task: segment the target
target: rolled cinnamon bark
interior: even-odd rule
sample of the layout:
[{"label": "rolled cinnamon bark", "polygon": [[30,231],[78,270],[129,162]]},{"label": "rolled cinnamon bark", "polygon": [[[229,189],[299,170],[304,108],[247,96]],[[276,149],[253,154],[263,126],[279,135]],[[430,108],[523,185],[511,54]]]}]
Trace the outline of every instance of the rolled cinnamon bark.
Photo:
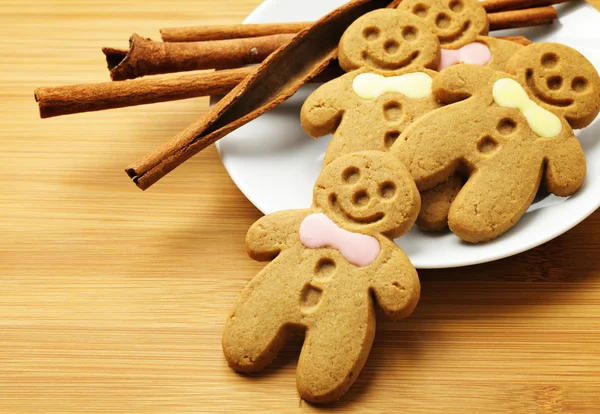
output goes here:
[{"label": "rolled cinnamon bark", "polygon": [[[258,24],[240,24],[228,25],[173,28],[165,28],[160,30],[163,42],[188,42],[227,39],[249,38],[259,36],[296,33],[309,26],[310,22],[294,23]],[[540,7],[567,2],[572,0],[485,0],[482,4],[488,13],[488,16],[500,11],[517,10]],[[517,13],[508,17],[515,18],[519,25],[510,27],[525,27],[533,25],[523,21],[523,15]],[[494,16],[490,18],[500,25],[506,25],[510,24],[506,16]],[[529,16],[529,12],[525,12],[524,16]]]},{"label": "rolled cinnamon bark", "polygon": [[485,0],[482,4],[488,13],[491,14],[497,12],[533,8],[547,6],[563,3],[571,1],[572,0]]},{"label": "rolled cinnamon bark", "polygon": [[229,133],[279,105],[293,95],[299,88],[324,70],[335,59],[337,46],[342,35],[351,23],[361,16],[371,11],[389,6],[392,2],[388,0],[353,0],[330,13],[305,30],[302,31],[288,43],[266,59],[253,74],[248,77],[214,106],[206,114],[165,144],[126,169],[128,175],[140,189],[146,189],[191,157]]},{"label": "rolled cinnamon bark", "polygon": [[294,34],[308,27],[312,23],[308,22],[301,22],[297,23],[248,24],[232,25],[216,25],[192,27],[170,28],[160,29],[161,37],[164,42],[185,42],[208,41],[244,38],[249,38],[279,34]]},{"label": "rolled cinnamon bark", "polygon": [[184,99],[202,96],[224,94],[228,92],[254,71],[254,66],[207,73],[182,75],[177,77],[150,77],[125,81],[43,88],[37,88],[34,92],[35,98],[39,105],[41,119],[70,114],[95,111]]},{"label": "rolled cinnamon bark", "polygon": [[552,24],[554,20],[558,17],[555,9],[550,6],[545,7],[541,7],[521,10],[501,12],[488,14],[488,18],[490,26],[490,30],[497,30]]},{"label": "rolled cinnamon bark", "polygon": [[130,50],[123,56],[123,50],[110,48],[103,48],[112,80],[134,79],[140,76],[206,69],[214,69],[235,68],[249,64],[260,63],[268,56],[283,44],[293,38],[295,34],[282,34],[244,39],[222,40],[201,42],[179,43],[170,43],[156,42],[134,34],[130,39]]},{"label": "rolled cinnamon bark", "polygon": [[[125,53],[121,49],[104,48],[112,80],[120,80],[131,79],[147,75],[204,69],[241,67],[246,64],[262,62],[268,55],[291,39],[294,34],[280,34],[260,37],[184,43],[169,43],[155,42],[137,35],[133,35],[130,41],[131,46],[129,52]],[[556,11],[552,6],[488,14],[491,30],[550,24],[557,16]],[[231,30],[236,30],[243,25],[233,25]],[[280,26],[289,25],[285,23]]]},{"label": "rolled cinnamon bark", "polygon": [[[38,103],[41,118],[47,118],[65,115],[126,107],[206,96],[225,95],[256,70],[255,66],[235,69],[230,69],[207,73],[188,74],[175,77],[155,76],[119,82],[112,82],[43,88],[37,88],[34,92],[35,98]],[[335,61],[319,75],[310,82],[325,82],[340,76],[344,73]]]}]

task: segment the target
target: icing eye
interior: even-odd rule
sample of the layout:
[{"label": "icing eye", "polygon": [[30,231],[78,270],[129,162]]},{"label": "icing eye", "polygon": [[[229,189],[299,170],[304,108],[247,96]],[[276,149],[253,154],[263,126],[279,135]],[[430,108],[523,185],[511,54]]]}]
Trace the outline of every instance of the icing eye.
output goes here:
[{"label": "icing eye", "polygon": [[554,76],[547,79],[547,85],[549,89],[553,90],[557,90],[561,88],[562,86],[563,78],[560,76]]},{"label": "icing eye", "polygon": [[509,118],[504,118],[498,123],[497,128],[496,128],[499,133],[506,136],[511,134],[515,131],[516,127],[516,122],[513,120]]},{"label": "icing eye", "polygon": [[583,92],[587,89],[588,85],[588,81],[587,79],[583,77],[578,76],[573,79],[571,86],[572,90],[579,93]]},{"label": "icing eye", "polygon": [[391,148],[391,147],[399,137],[400,133],[399,131],[388,131],[385,135],[384,139],[384,143],[386,147],[387,148]]},{"label": "icing eye", "polygon": [[412,26],[408,26],[404,28],[402,32],[402,36],[406,41],[411,42],[417,39],[418,35],[418,29]]},{"label": "icing eye", "polygon": [[449,9],[456,13],[460,13],[463,10],[464,6],[461,0],[454,0],[449,3]]},{"label": "icing eye", "polygon": [[448,15],[444,13],[440,13],[437,17],[435,23],[438,28],[443,29],[447,28],[449,27],[451,23],[451,19]]},{"label": "icing eye", "polygon": [[418,16],[419,17],[423,18],[427,16],[430,7],[424,4],[418,4],[413,7],[412,12],[414,14]]},{"label": "icing eye", "polygon": [[342,178],[343,182],[347,184],[351,184],[355,183],[359,180],[360,176],[360,171],[358,168],[354,167],[350,167],[346,169],[345,169],[342,174]]},{"label": "icing eye", "polygon": [[369,202],[369,198],[368,194],[366,190],[360,190],[356,192],[355,192],[352,198],[352,203],[358,206],[364,206]]},{"label": "icing eye", "polygon": [[547,53],[542,56],[541,60],[541,64],[545,67],[549,69],[556,67],[558,65],[559,59],[557,55],[553,53]]},{"label": "icing eye", "polygon": [[380,30],[376,27],[368,27],[363,30],[363,37],[368,41],[373,41],[378,39],[380,35]]},{"label": "icing eye", "polygon": [[396,192],[396,185],[392,182],[385,182],[380,185],[379,191],[382,198],[388,199],[393,198]]},{"label": "icing eye", "polygon": [[384,49],[386,53],[390,54],[394,54],[398,52],[399,48],[399,44],[395,40],[391,40],[386,41],[384,45]]}]

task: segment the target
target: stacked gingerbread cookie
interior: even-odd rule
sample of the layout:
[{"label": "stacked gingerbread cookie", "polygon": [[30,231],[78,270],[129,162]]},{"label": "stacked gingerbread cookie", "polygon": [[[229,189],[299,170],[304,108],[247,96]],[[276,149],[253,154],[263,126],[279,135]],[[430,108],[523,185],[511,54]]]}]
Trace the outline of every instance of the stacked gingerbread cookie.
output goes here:
[{"label": "stacked gingerbread cookie", "polygon": [[417,220],[422,229],[437,230],[447,227],[466,242],[485,242],[500,236],[516,224],[530,206],[541,184],[556,196],[571,196],[585,183],[585,157],[573,129],[589,126],[600,110],[600,77],[591,63],[576,50],[560,44],[540,43],[527,46],[487,36],[488,22],[483,6],[476,0],[404,0],[397,9],[381,9],[360,17],[346,30],[339,45],[339,63],[347,73],[321,86],[305,101],[300,120],[307,133],[315,137],[333,134],[322,172],[314,187],[313,206],[304,210],[285,211],[267,215],[252,226],[246,240],[251,257],[270,262],[245,288],[226,324],[222,345],[228,362],[236,370],[246,372],[258,371],[270,363],[292,333],[302,332],[306,335],[297,370],[298,389],[302,397],[312,402],[328,402],[340,398],[355,381],[368,356],[375,332],[374,303],[395,320],[410,315],[419,298],[420,289],[416,269],[392,240],[406,233]]}]

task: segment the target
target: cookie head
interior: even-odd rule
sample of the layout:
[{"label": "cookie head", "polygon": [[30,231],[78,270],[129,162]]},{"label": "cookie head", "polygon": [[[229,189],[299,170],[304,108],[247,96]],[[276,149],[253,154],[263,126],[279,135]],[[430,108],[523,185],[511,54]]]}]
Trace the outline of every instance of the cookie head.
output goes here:
[{"label": "cookie head", "polygon": [[314,205],[321,208],[325,214],[343,228],[350,231],[372,235],[382,233],[392,237],[397,237],[408,231],[416,219],[420,208],[420,197],[410,173],[397,158],[388,153],[373,151],[366,151],[346,155],[337,159],[326,167],[317,180],[314,191]]},{"label": "cookie head", "polygon": [[436,69],[439,63],[439,42],[429,26],[411,14],[391,9],[379,9],[364,15],[351,24],[342,37],[339,46],[339,63],[344,70],[349,71],[364,67],[378,71],[398,71],[413,68],[427,68]]},{"label": "cookie head", "polygon": [[592,122],[600,110],[600,78],[595,68],[586,58],[577,51],[565,45],[552,43],[535,43],[524,48],[509,60],[506,71],[516,76],[520,83],[527,86],[531,93],[547,108],[557,115],[562,116],[575,128],[582,128]]},{"label": "cookie head", "polygon": [[403,0],[400,4],[397,9],[409,12],[417,16],[430,25],[437,36],[442,48],[449,49],[456,49],[474,41],[480,35],[487,35],[489,29],[489,25],[486,11],[478,0]]}]

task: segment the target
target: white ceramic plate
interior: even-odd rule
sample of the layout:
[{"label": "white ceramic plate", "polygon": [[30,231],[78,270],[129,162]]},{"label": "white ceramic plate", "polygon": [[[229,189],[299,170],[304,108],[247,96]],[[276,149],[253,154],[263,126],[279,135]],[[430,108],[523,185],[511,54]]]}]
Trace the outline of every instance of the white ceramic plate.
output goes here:
[{"label": "white ceramic plate", "polygon": [[[280,210],[305,208],[311,205],[313,185],[322,167],[322,162],[330,137],[314,140],[304,133],[299,123],[299,114],[302,103],[314,87],[310,86],[304,88],[287,102],[222,139],[217,146],[225,166],[233,180],[250,201],[265,214]],[[463,266],[492,261],[519,253],[544,243],[571,229],[595,211],[600,205],[600,118],[591,125],[577,134],[586,154],[588,162],[588,172],[586,184],[577,194],[567,199],[540,193],[528,212],[514,228],[494,242],[476,245],[467,244],[449,232],[437,234],[425,233],[415,227],[408,234],[397,240],[397,244],[408,254],[416,268],[442,268]],[[534,41],[554,41],[566,44],[580,51],[599,69],[600,64],[600,14],[588,3],[579,2],[559,6],[560,22],[551,27],[523,29],[494,34],[522,34]],[[250,23],[305,21],[315,20],[347,1],[345,0],[265,0],[244,22]]]}]

